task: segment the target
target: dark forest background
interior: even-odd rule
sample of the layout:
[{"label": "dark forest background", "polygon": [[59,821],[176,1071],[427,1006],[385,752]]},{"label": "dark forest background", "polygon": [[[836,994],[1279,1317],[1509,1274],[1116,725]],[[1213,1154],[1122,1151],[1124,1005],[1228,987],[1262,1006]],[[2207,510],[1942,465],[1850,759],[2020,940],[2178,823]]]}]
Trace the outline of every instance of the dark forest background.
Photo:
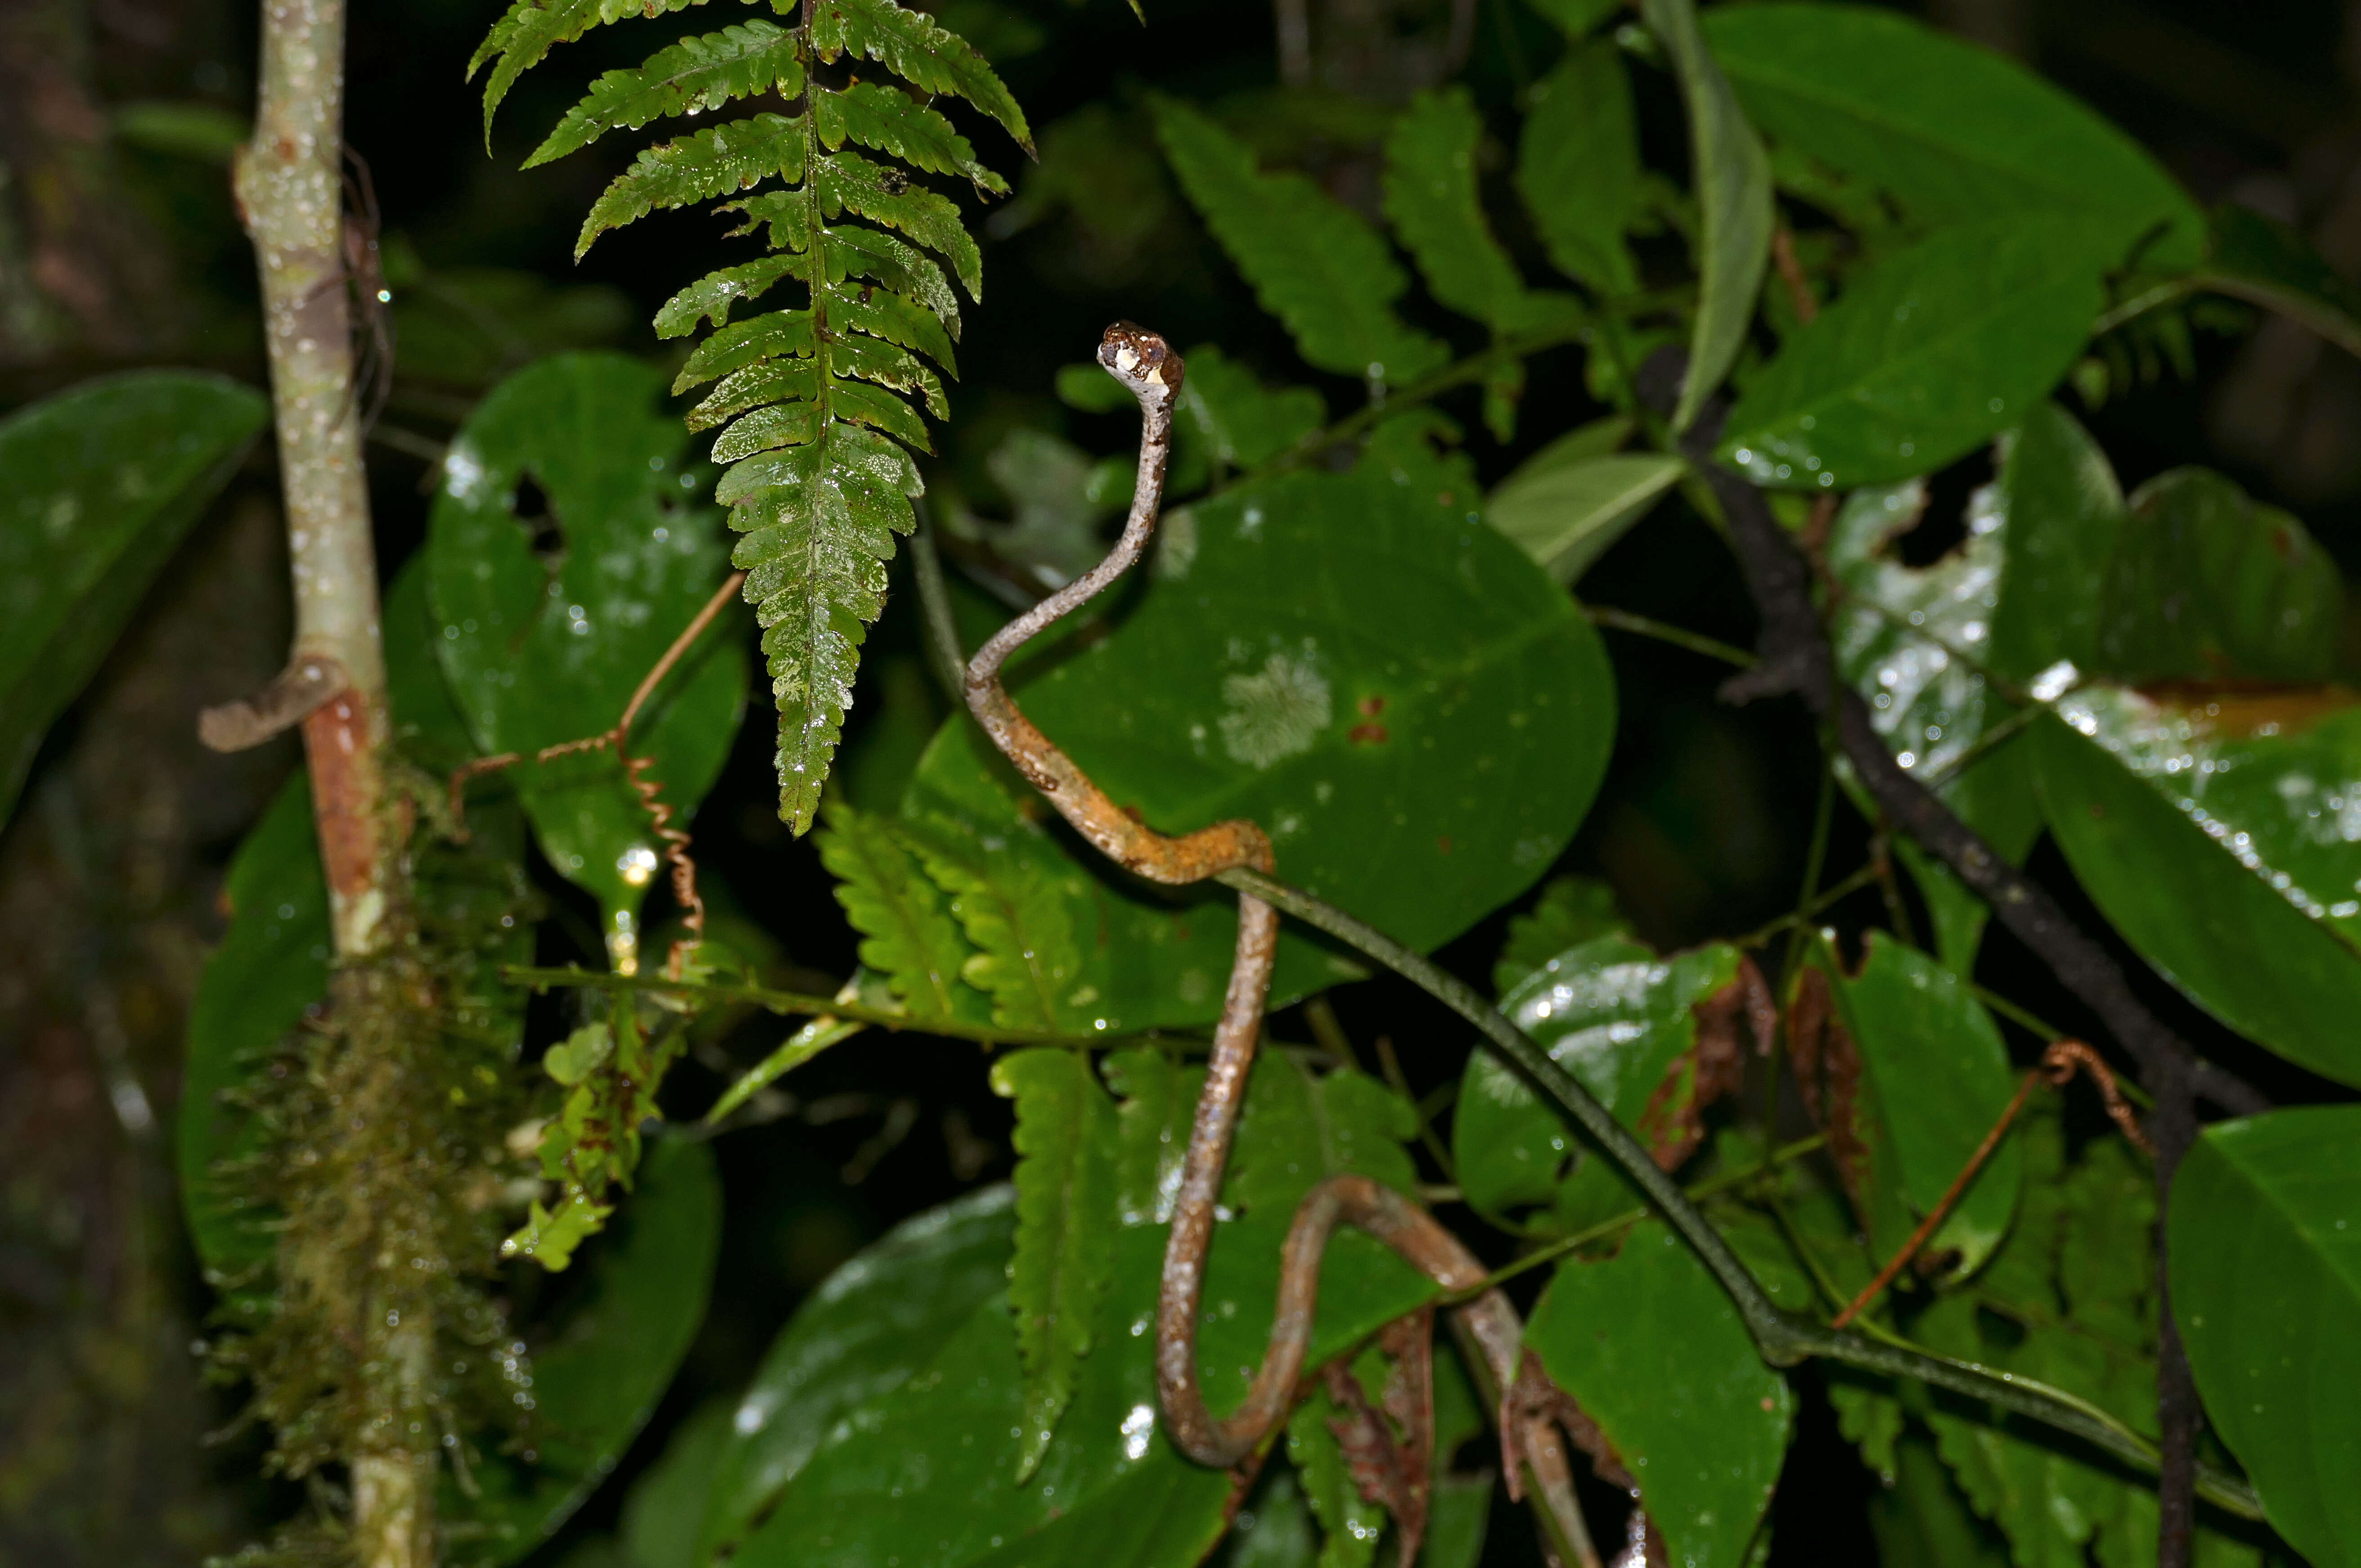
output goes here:
[{"label": "dark forest background", "polygon": [[[227,758],[197,744],[197,708],[257,688],[280,663],[288,630],[283,546],[266,443],[180,553],[100,678],[52,732],[0,848],[0,1564],[185,1564],[235,1547],[288,1508],[254,1476],[258,1439],[224,1431],[235,1397],[202,1385],[194,1355],[209,1301],[180,1230],[169,1145],[186,1015],[230,853],[297,759],[292,740]],[[942,16],[991,57],[1044,134],[1014,198],[983,216],[986,302],[971,315],[945,449],[928,477],[942,503],[1005,516],[1027,503],[1025,475],[991,457],[1018,425],[1116,450],[1127,431],[1060,408],[1051,380],[1117,315],[1146,322],[1183,345],[1210,340],[1290,379],[1290,350],[1170,186],[1138,107],[1149,87],[1207,102],[1269,160],[1309,166],[1342,198],[1375,207],[1374,147],[1383,115],[1462,54],[1477,100],[1501,111],[1548,60],[1554,32],[1516,0],[1311,0],[1308,81],[1281,85],[1272,11],[1240,0],[1150,0],[1145,30],[1120,0],[946,0]],[[389,570],[418,544],[441,444],[487,386],[544,351],[596,345],[655,355],[646,319],[678,282],[719,262],[718,227],[686,216],[634,226],[571,264],[577,219],[628,154],[622,147],[524,174],[515,166],[586,78],[647,51],[640,28],[598,34],[520,85],[486,149],[464,63],[499,8],[493,0],[358,0],[352,17],[348,130],[379,215],[389,390],[368,449],[381,560]],[[111,367],[185,363],[263,381],[253,262],[229,197],[228,160],[250,105],[256,16],[242,0],[0,0],[0,412]],[[2361,5],[2297,0],[1940,0],[1908,10],[2036,66],[2133,131],[2206,203],[2230,198],[2300,225],[2347,277],[2361,273]],[[644,1466],[688,1411],[739,1387],[800,1296],[892,1222],[1009,1166],[1008,1112],[959,1047],[877,1039],[799,1074],[773,1123],[720,1140],[730,1209],[715,1305],[680,1379],[625,1466]],[[1566,867],[1607,877],[1649,938],[1671,946],[1751,926],[1788,904],[1818,773],[1807,733],[1781,716],[1724,709],[1698,662],[1627,660],[1616,770]],[[2301,516],[2349,573],[2361,569],[2361,367],[2276,321],[2246,336],[2199,335],[2193,376],[2168,367],[2090,416],[2130,486],[2175,463],[2210,463]],[[853,954],[815,855],[774,817],[768,724],[755,721],[695,826],[709,897],[769,934],[782,966],[840,977]],[[1733,567],[1671,511],[1609,555],[1585,591],[1741,643],[1752,633]],[[1815,1400],[1775,1516],[1778,1562],[1848,1562],[1870,1553],[1859,1503],[1872,1485]],[[1455,1075],[1466,1037],[1413,1000],[1368,984],[1339,999],[1347,1025],[1393,1036],[1419,1088]],[[1583,412],[1579,375],[1539,361],[1519,446],[1473,445],[1488,482]],[[783,1027],[759,1021],[708,1047],[674,1087],[691,1110]],[[2073,1009],[1996,937],[2012,992],[2065,1017]],[[2180,1025],[2245,1069],[2271,1071],[2173,997],[2156,997]],[[1680,166],[1676,105],[1643,97],[1652,160]],[[1500,941],[1497,917],[1443,955],[1480,976]],[[901,604],[877,633],[884,651],[915,644]],[[916,662],[872,658],[863,681],[903,678]],[[609,1526],[621,1488],[608,1487],[581,1528]]]}]

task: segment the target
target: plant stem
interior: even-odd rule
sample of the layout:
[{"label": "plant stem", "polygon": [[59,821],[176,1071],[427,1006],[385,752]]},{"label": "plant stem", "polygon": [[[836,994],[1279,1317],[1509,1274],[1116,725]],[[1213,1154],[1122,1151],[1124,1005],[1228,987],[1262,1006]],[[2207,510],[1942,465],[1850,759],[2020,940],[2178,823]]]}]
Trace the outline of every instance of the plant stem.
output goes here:
[{"label": "plant stem", "polygon": [[[383,745],[390,732],[378,586],[356,399],[344,247],[342,108],[346,17],[342,0],[272,0],[262,7],[259,87],[253,140],[239,150],[233,181],[239,207],[258,255],[295,607],[294,666],[319,661],[341,677],[341,684],[302,724],[339,970],[334,1003],[351,1024],[381,1008],[389,978],[372,970],[392,946],[400,893],[386,806]],[[380,1311],[379,1293],[404,1282],[380,1280],[386,1249],[372,1238],[360,1276],[367,1417],[343,1445],[351,1474],[353,1552],[365,1568],[429,1568],[434,1558],[434,1453],[409,1440],[407,1417],[430,1373],[434,1327],[422,1314]],[[353,1052],[383,1047],[383,1029],[355,1025],[345,1036]]]},{"label": "plant stem", "polygon": [[[2158,1450],[2121,1422],[2079,1398],[2018,1376],[1806,1322],[1781,1312],[1719,1232],[1626,1128],[1540,1045],[1469,986],[1402,944],[1335,906],[1262,872],[1241,868],[1218,873],[1218,880],[1330,934],[1425,991],[1478,1029],[1484,1042],[1615,1164],[1653,1210],[1667,1221],[1721,1284],[1763,1359],[1783,1367],[1816,1357],[1927,1384],[2033,1419],[2154,1474],[2159,1466]],[[2200,1464],[2195,1469],[2198,1494],[2240,1518],[2260,1519],[2260,1504],[2244,1484]]]},{"label": "plant stem", "polygon": [[254,138],[237,154],[234,180],[237,202],[258,256],[295,602],[294,658],[333,660],[345,684],[302,723],[338,955],[348,959],[378,953],[387,945],[390,903],[382,749],[389,731],[376,570],[356,401],[343,241],[341,134],[345,11],[342,0],[273,0],[262,7],[260,76]]},{"label": "plant stem", "polygon": [[1654,639],[1743,669],[1753,663],[1752,655],[1734,646],[1677,626],[1609,607],[1584,605],[1581,612],[1596,626]]}]

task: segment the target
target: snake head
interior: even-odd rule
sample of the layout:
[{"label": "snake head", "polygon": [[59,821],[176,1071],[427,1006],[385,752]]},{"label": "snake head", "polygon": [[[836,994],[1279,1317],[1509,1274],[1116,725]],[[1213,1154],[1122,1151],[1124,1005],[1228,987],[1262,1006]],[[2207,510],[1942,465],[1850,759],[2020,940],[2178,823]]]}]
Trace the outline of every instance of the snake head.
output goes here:
[{"label": "snake head", "polygon": [[1159,334],[1127,322],[1118,322],[1105,330],[1098,354],[1100,365],[1146,405],[1170,402],[1180,390],[1184,371],[1183,358]]}]

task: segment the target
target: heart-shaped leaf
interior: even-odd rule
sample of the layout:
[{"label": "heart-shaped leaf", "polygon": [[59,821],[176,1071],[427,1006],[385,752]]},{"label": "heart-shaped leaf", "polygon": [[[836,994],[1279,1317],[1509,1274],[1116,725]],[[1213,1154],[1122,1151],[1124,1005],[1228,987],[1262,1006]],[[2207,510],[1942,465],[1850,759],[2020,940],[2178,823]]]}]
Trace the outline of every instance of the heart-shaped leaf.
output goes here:
[{"label": "heart-shaped leaf", "polygon": [[[706,502],[710,470],[687,459],[688,434],[663,402],[663,377],[651,367],[616,354],[576,354],[547,358],[500,383],[456,435],[444,464],[426,549],[440,659],[478,745],[488,754],[522,753],[515,784],[550,862],[601,902],[609,955],[620,969],[636,965],[639,905],[659,866],[659,846],[648,815],[611,750],[578,751],[539,764],[539,750],[602,734],[617,723],[638,685],[722,581],[727,556],[719,513]],[[691,813],[726,758],[745,690],[745,662],[734,638],[718,628],[693,647],[640,712],[629,742],[675,815]]]}]

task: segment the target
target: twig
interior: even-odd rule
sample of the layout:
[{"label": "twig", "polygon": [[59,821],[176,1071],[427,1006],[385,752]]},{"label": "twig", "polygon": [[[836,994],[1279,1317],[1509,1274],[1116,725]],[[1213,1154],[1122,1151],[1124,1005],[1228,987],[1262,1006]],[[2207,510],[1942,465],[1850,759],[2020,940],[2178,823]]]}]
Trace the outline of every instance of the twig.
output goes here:
[{"label": "twig", "polygon": [[1809,281],[1795,252],[1792,233],[1783,223],[1774,229],[1771,245],[1772,259],[1785,289],[1794,313],[1802,324],[1809,325],[1816,320],[1819,307],[1811,291]]},{"label": "twig", "polygon": [[[1924,1383],[1997,1406],[2093,1444],[2147,1472],[2158,1470],[2158,1452],[2136,1432],[2084,1401],[2018,1376],[1796,1321],[1781,1312],[1719,1233],[1626,1128],[1540,1045],[1469,986],[1420,954],[1334,905],[1264,873],[1236,869],[1217,879],[1253,893],[1274,907],[1340,939],[1372,960],[1417,985],[1476,1027],[1486,1047],[1494,1051],[1616,1165],[1653,1210],[1672,1225],[1721,1284],[1764,1360],[1782,1367],[1817,1357]],[[2199,1494],[2241,1519],[2261,1519],[2260,1504],[2244,1483],[2201,1464],[2197,1471]]]},{"label": "twig", "polygon": [[[2172,1175],[2196,1131],[2195,1103],[2199,1097],[2242,1114],[2265,1109],[2269,1102],[2257,1090],[2202,1058],[2139,1002],[2123,970],[2043,890],[1997,853],[1893,757],[1860,693],[1837,679],[1835,661],[1813,599],[1810,568],[1772,516],[1759,490],[1712,461],[1728,406],[1717,399],[1679,440],[1680,452],[1703,474],[1725,513],[1730,542],[1763,621],[1758,664],[1724,685],[1728,700],[1796,695],[1834,729],[1861,782],[1887,819],[1948,866],[2103,1024],[2132,1058],[2158,1102],[2149,1131],[2156,1146],[2158,1200],[2156,1247],[2162,1312],[2158,1369],[2160,1568],[2187,1568],[2193,1538],[2192,1487],[2197,1470],[2195,1441],[2202,1412],[2169,1307],[2164,1223]],[[1670,406],[1682,377],[1683,356],[1666,349],[1651,359],[1640,377],[1642,397],[1658,407]]]}]

